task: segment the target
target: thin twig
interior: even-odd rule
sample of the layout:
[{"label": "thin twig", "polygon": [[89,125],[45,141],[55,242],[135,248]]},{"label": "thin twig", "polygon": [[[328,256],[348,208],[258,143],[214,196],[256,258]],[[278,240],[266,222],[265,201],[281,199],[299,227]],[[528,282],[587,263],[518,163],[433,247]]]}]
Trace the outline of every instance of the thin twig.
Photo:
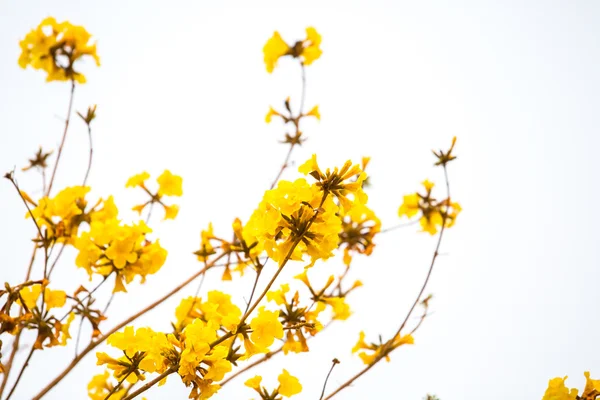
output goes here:
[{"label": "thin twig", "polygon": [[302,82],[301,99],[300,104],[299,111],[298,115],[302,115],[304,110],[304,106],[306,94],[306,76],[304,63],[300,62],[301,68],[301,76]]},{"label": "thin twig", "polygon": [[84,318],[82,317],[79,324],[76,339],[74,353],[74,358],[77,358],[80,340],[82,329]]},{"label": "thin twig", "polygon": [[62,254],[64,249],[65,249],[66,245],[67,244],[63,243],[59,251],[59,252],[51,265],[49,269],[48,275],[49,277],[52,273],[56,265]]},{"label": "thin twig", "polygon": [[320,397],[319,400],[322,400],[325,394],[325,392],[328,380],[335,366],[336,365],[340,363],[338,359],[336,358],[335,357],[332,361],[332,364],[330,369],[327,375],[324,383],[323,386],[322,392]]},{"label": "thin twig", "polygon": [[[370,364],[358,373],[349,379],[343,384],[325,398],[324,400],[329,400],[344,389],[348,387],[355,381],[368,371],[380,361],[386,357],[394,349],[390,349],[394,340],[401,332],[424,293],[430,278],[437,258],[439,254],[439,250],[445,229],[447,217],[447,207],[446,210],[442,215],[442,224],[428,272],[417,297],[411,307],[404,320],[392,338],[381,347],[379,356]],[[443,166],[447,192],[447,199],[450,200],[450,191],[446,165],[444,164]]]},{"label": "thin twig", "polygon": [[102,312],[103,315],[105,315],[114,298],[115,298],[115,293],[113,292],[109,298],[108,302],[107,303]]},{"label": "thin twig", "polygon": [[123,382],[135,371],[131,370],[111,389],[104,399],[104,400],[108,400],[113,394],[117,392],[117,390],[121,387],[123,383]]},{"label": "thin twig", "polygon": [[137,390],[121,400],[130,400],[136,397],[144,392],[153,386],[160,381],[176,371],[176,369],[172,368],[170,368],[152,380],[147,383]]},{"label": "thin twig", "polygon": [[[299,127],[300,119],[303,114],[304,110],[304,105],[306,94],[306,77],[304,64],[300,63],[301,67],[301,71],[302,85],[300,106],[299,108],[298,115],[294,121],[295,131],[296,129],[295,135],[298,136],[299,132]],[[291,142],[291,143],[284,161],[276,177],[272,183],[270,189],[274,188],[285,170],[289,165],[290,158],[294,148],[297,143],[296,141]]]},{"label": "thin twig", "polygon": [[65,142],[70,122],[71,115],[74,96],[75,86],[75,81],[71,79],[71,87],[70,96],[67,114],[64,130],[61,142],[58,151],[56,160],[50,180],[46,192],[45,191],[46,196],[49,196],[54,182],[57,170],[58,165],[61,157]]},{"label": "thin twig", "polygon": [[34,346],[33,345],[20,371],[15,382],[14,383],[8,395],[5,400],[9,400],[14,392],[20,380],[23,375],[25,370],[29,363],[30,359],[31,359],[34,352],[36,350]]},{"label": "thin twig", "polygon": [[266,354],[261,358],[246,366],[238,370],[232,375],[223,381],[218,383],[221,387],[241,374],[252,368],[265,362],[274,356],[282,352],[283,350],[283,346],[278,349],[274,351],[270,352]]},{"label": "thin twig", "polygon": [[398,229],[415,225],[415,224],[419,223],[419,219],[403,223],[400,223],[396,225],[386,228],[380,230],[379,233],[386,233]]},{"label": "thin twig", "polygon": [[277,175],[272,183],[269,189],[273,189],[281,177],[283,173],[288,166],[291,155],[293,150],[296,143],[292,142],[290,145],[288,152],[284,161]]},{"label": "thin twig", "polygon": [[89,174],[91,169],[93,157],[93,146],[91,130],[91,123],[87,123],[88,130],[89,144],[89,155],[88,164],[85,176],[83,181],[82,186],[85,186],[87,182]]}]

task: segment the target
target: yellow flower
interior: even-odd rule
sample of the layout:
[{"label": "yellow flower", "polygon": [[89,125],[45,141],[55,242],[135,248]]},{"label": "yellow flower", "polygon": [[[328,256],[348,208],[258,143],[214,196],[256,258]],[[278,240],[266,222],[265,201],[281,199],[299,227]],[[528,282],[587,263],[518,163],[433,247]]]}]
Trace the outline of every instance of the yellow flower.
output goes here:
[{"label": "yellow flower", "polygon": [[61,326],[61,336],[60,345],[62,346],[66,346],[68,341],[71,337],[69,330],[70,330],[70,326],[75,317],[75,313],[71,312],[68,317],[67,322]]},{"label": "yellow flower", "polygon": [[320,117],[319,107],[320,106],[316,105],[306,114],[304,115],[308,116],[312,116],[316,118],[318,120],[320,120],[321,116]]},{"label": "yellow flower", "polygon": [[315,28],[311,27],[306,29],[307,38],[304,42],[304,48],[302,54],[304,61],[303,61],[305,65],[310,65],[321,56],[322,52],[320,48],[321,40],[321,35],[317,32]]},{"label": "yellow flower", "polygon": [[231,302],[231,296],[215,290],[208,293],[208,301],[200,304],[200,308],[204,314],[205,318],[209,321],[211,321],[217,325],[223,326],[228,330],[234,330],[239,323],[241,318],[242,312],[236,305]]},{"label": "yellow flower", "polygon": [[[226,373],[230,372],[232,370],[232,366],[230,362],[224,359],[220,359],[210,363],[211,364],[203,379],[209,379],[213,381],[219,381],[223,379]],[[225,358],[227,355],[225,353]]]},{"label": "yellow flower", "polygon": [[33,216],[38,226],[47,228],[48,239],[55,239],[59,242],[67,244],[73,244],[78,233],[78,226],[85,220],[84,213],[87,203],[84,196],[89,192],[90,188],[81,186],[75,186],[63,189],[53,198],[44,197],[39,201],[37,206],[31,210],[31,214],[27,211],[26,218]]},{"label": "yellow flower", "polygon": [[267,72],[272,73],[276,65],[279,58],[287,54],[290,50],[289,46],[283,40],[280,35],[276,30],[273,35],[267,42],[263,48],[265,66],[266,65]]},{"label": "yellow flower", "polygon": [[279,312],[267,311],[264,306],[259,308],[257,316],[251,321],[250,325],[252,329],[251,338],[252,342],[262,349],[268,349],[268,347],[272,345],[275,339],[281,339],[283,336],[283,327],[279,319]]},{"label": "yellow flower", "polygon": [[271,123],[273,115],[274,116],[281,116],[281,114],[275,110],[274,109],[273,107],[270,107],[268,112],[265,117],[265,122],[267,123]]},{"label": "yellow flower", "polygon": [[126,184],[126,188],[133,187],[144,187],[145,185],[145,181],[149,179],[151,175],[147,172],[143,172],[139,174],[137,174],[129,178]]},{"label": "yellow flower", "polygon": [[311,257],[311,266],[316,260],[330,258],[338,244],[341,221],[337,214],[338,208],[331,196],[327,196],[323,202],[324,194],[317,185],[309,185],[305,179],[299,179],[293,182],[280,181],[276,188],[265,192],[263,199],[243,229],[244,241],[252,248],[253,254],[257,255],[264,250],[275,261],[281,265],[289,259],[294,260],[302,260],[305,253]]},{"label": "yellow flower", "polygon": [[165,214],[164,220],[171,219],[175,219],[178,214],[179,210],[179,206],[177,205],[173,205],[169,206],[164,206]]},{"label": "yellow flower", "polygon": [[542,399],[543,400],[574,400],[578,399],[578,389],[568,389],[565,385],[565,380],[567,379],[566,375],[563,379],[558,377],[550,380],[546,391]]},{"label": "yellow flower", "polygon": [[[317,162],[317,157],[314,153],[311,159],[308,160],[298,168],[299,172],[305,175],[309,174],[318,181],[317,185],[322,190],[335,195],[338,199],[343,210],[347,212],[351,210],[353,204],[366,204],[367,200],[367,196],[362,189],[362,183],[367,177],[366,173],[362,171],[358,164],[353,165],[349,159],[339,170],[336,166],[332,172],[329,168],[323,174]],[[348,194],[352,194],[354,198],[354,202],[347,198]],[[356,178],[354,181],[346,182],[352,178]]]},{"label": "yellow flower", "polygon": [[365,333],[361,330],[359,337],[359,339],[353,348],[351,353],[355,353],[363,349],[373,353],[369,354],[366,352],[360,352],[359,355],[364,364],[368,365],[374,362],[380,357],[385,356],[386,360],[389,361],[389,353],[400,346],[407,344],[414,344],[414,338],[410,334],[402,336],[398,335],[391,341],[390,345],[388,341],[386,353],[382,355],[382,348],[386,347],[386,344],[381,345],[372,343],[370,344],[365,342]]},{"label": "yellow flower", "polygon": [[18,62],[22,68],[30,67],[47,72],[47,81],[66,81],[71,80],[80,83],[86,83],[85,76],[74,69],[75,63],[80,59],[86,56],[93,58],[97,66],[101,65],[96,50],[96,44],[90,44],[91,36],[82,26],[76,26],[66,21],[59,23],[51,16],[42,21],[38,27],[30,31],[20,43],[21,53]]},{"label": "yellow flower", "polygon": [[423,231],[433,235],[437,233],[439,228],[443,225],[448,228],[453,226],[458,215],[462,210],[459,204],[455,202],[451,202],[449,198],[444,200],[439,201],[432,196],[432,191],[434,184],[427,179],[421,183],[425,188],[425,194],[415,193],[409,195],[405,195],[403,202],[398,211],[398,215],[401,217],[405,216],[409,218],[421,213],[419,222]]},{"label": "yellow flower", "polygon": [[321,56],[322,52],[320,48],[321,41],[321,37],[314,27],[310,27],[306,29],[306,39],[297,42],[292,46],[288,45],[281,37],[277,30],[267,42],[263,49],[265,66],[268,72],[271,73],[275,67],[279,58],[289,55],[295,58],[300,58],[304,65],[310,65]]},{"label": "yellow flower", "polygon": [[409,218],[415,216],[420,211],[419,204],[419,195],[416,193],[412,194],[403,196],[403,202],[398,211],[399,217],[406,216]]},{"label": "yellow flower", "polygon": [[266,296],[267,297],[267,301],[273,301],[278,305],[282,305],[286,303],[285,295],[289,290],[289,284],[282,284],[279,290],[273,291],[269,291]]},{"label": "yellow flower", "polygon": [[59,290],[51,290],[46,287],[44,297],[44,301],[48,309],[55,308],[59,308],[65,305],[66,299],[66,295],[65,291]]},{"label": "yellow flower", "polygon": [[290,373],[286,370],[284,368],[282,374],[279,375],[278,380],[280,384],[278,391],[280,394],[286,397],[290,397],[301,392],[302,390],[302,386],[297,378],[289,374]]},{"label": "yellow flower", "polygon": [[245,383],[245,386],[249,387],[257,391],[260,391],[260,386],[262,381],[262,377],[257,375],[252,378],[248,379]]},{"label": "yellow flower", "polygon": [[182,179],[180,176],[174,175],[168,170],[165,170],[157,179],[159,186],[158,194],[161,196],[165,195],[168,196],[182,196]]},{"label": "yellow flower", "polygon": [[351,314],[350,308],[343,297],[327,297],[322,300],[332,307],[334,314],[333,319],[340,320],[346,320]]},{"label": "yellow flower", "polygon": [[131,236],[127,237],[122,237],[117,240],[114,240],[108,248],[105,253],[108,258],[113,261],[116,268],[121,269],[125,267],[127,263],[131,264],[137,261],[138,255],[134,249],[136,238]]},{"label": "yellow flower", "polygon": [[41,293],[42,288],[40,284],[35,284],[29,286],[23,287],[19,292],[20,297],[24,303],[25,306],[30,310],[34,308]]},{"label": "yellow flower", "polygon": [[600,380],[595,380],[590,378],[590,372],[586,371],[584,375],[586,379],[586,383],[582,397],[584,399],[589,399],[587,398],[594,399],[600,394]]}]

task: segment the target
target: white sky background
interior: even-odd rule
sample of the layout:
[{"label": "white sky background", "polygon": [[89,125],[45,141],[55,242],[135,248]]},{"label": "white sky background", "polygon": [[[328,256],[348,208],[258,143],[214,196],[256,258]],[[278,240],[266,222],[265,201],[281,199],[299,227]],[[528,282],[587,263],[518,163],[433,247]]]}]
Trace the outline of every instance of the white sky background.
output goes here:
[{"label": "white sky background", "polygon": [[[57,148],[68,99],[68,84],[44,82],[44,73],[17,67],[18,41],[47,15],[83,25],[96,37],[103,67],[84,67],[89,83],[76,89],[75,108],[80,111],[97,102],[98,118],[94,125],[95,157],[91,175],[92,197],[114,194],[124,216],[134,217],[128,209],[143,198],[142,193],[123,188],[128,177],[145,169],[155,177],[166,168],[185,177],[179,219],[162,223],[158,212],[151,223],[170,255],[165,266],[142,287],[132,284],[128,296],[118,295],[104,329],[173,287],[201,266],[190,253],[199,247],[199,232],[212,220],[217,233],[227,234],[234,216],[246,220],[275,175],[286,153],[281,124],[264,125],[264,117],[269,105],[279,106],[287,94],[297,101],[300,89],[299,68],[293,61],[283,61],[272,75],[265,73],[261,47],[276,29],[290,42],[304,36],[304,28],[313,25],[323,36],[323,57],[307,69],[307,108],[319,103],[323,121],[303,125],[310,140],[292,156],[297,165],[316,152],[324,166],[372,155],[370,204],[388,226],[398,223],[396,212],[404,194],[415,191],[426,177],[442,184],[442,172],[432,167],[431,148],[446,148],[456,134],[458,160],[449,167],[453,196],[464,208],[456,227],[449,231],[429,289],[434,294],[433,313],[416,335],[416,346],[397,350],[389,364],[382,363],[340,395],[339,399],[421,399],[428,391],[446,400],[541,399],[549,378],[570,375],[569,382],[582,388],[584,370],[600,375],[597,338],[599,261],[597,153],[600,98],[599,47],[600,4],[592,1],[429,2],[412,5],[406,2],[305,1],[301,7],[274,1],[227,1],[217,8],[203,2],[127,2],[30,1],[2,3],[0,16],[0,172],[22,167],[39,146]],[[356,259],[355,273],[366,285],[348,299],[355,315],[311,342],[311,353],[274,359],[270,366],[255,369],[274,385],[282,366],[299,377],[305,389],[298,399],[317,399],[333,356],[343,361],[334,371],[328,387],[333,389],[363,366],[350,352],[362,328],[372,338],[393,333],[419,290],[436,240],[408,228],[379,237],[373,257]],[[32,248],[28,240],[35,231],[10,183],[0,183],[0,227],[0,282],[20,283]],[[87,138],[83,123],[74,119],[55,189],[81,182],[87,161]],[[28,399],[69,362],[73,348],[66,351],[52,349],[36,355],[15,399]],[[90,375],[101,372],[92,354],[45,398],[52,399],[83,398]],[[68,252],[54,280],[71,291],[86,279],[84,271],[74,268],[74,252]],[[233,294],[241,306],[252,279],[222,284],[216,272],[206,279],[202,292],[217,288]],[[180,296],[135,323],[166,330]],[[148,392],[148,399],[187,398],[187,391],[175,375],[166,386]],[[255,394],[242,384],[252,373],[225,387],[216,398],[247,399]],[[16,175],[22,187],[39,196],[39,178],[34,172]],[[340,269],[340,261],[318,265],[313,272],[316,281]],[[300,272],[301,264],[290,266],[287,278]],[[191,284],[181,295],[193,294],[196,284]],[[298,175],[292,168],[284,176],[291,180]]]}]

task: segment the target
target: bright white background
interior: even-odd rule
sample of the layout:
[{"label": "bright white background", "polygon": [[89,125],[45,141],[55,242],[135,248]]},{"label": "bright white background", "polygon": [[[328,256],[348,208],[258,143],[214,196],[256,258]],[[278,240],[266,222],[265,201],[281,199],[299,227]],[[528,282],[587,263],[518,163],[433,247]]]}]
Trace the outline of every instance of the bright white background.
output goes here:
[{"label": "bright white background", "polygon": [[[166,291],[200,267],[191,252],[198,248],[200,231],[211,220],[223,235],[236,215],[246,220],[276,173],[287,148],[277,143],[284,131],[279,124],[264,125],[265,110],[290,95],[297,100],[300,86],[298,65],[284,60],[272,76],[264,70],[261,47],[275,29],[290,42],[304,36],[304,27],[313,25],[323,34],[323,57],[307,70],[308,85],[307,106],[320,103],[323,121],[303,126],[310,139],[293,157],[297,165],[316,151],[325,166],[372,155],[370,203],[388,227],[398,222],[396,211],[403,194],[414,191],[425,177],[442,183],[441,171],[432,168],[431,148],[446,147],[456,134],[459,159],[449,167],[454,199],[465,207],[456,227],[449,231],[429,290],[434,293],[433,313],[416,335],[416,345],[393,354],[391,364],[381,364],[338,397],[342,399],[421,399],[428,391],[446,400],[541,399],[549,378],[569,375],[571,384],[582,386],[584,369],[599,377],[598,320],[599,236],[597,159],[600,97],[598,3],[591,1],[476,1],[406,2],[306,1],[300,8],[277,1],[227,1],[217,8],[198,2],[41,1],[4,2],[0,7],[0,172],[22,167],[39,146],[57,148],[68,98],[68,84],[45,84],[43,73],[18,68],[18,41],[47,15],[83,25],[96,37],[103,67],[84,66],[89,83],[76,89],[75,109],[98,103],[98,119],[94,125],[95,154],[91,197],[114,194],[125,217],[143,194],[123,188],[128,176],[146,169],[155,176],[166,168],[185,177],[180,217],[172,223],[154,219],[155,234],[169,251],[168,263],[142,287],[131,285],[130,295],[118,297],[112,309],[112,324]],[[273,385],[282,366],[300,378],[306,390],[297,398],[317,399],[332,357],[341,359],[328,386],[334,388],[362,366],[349,352],[362,328],[372,337],[392,334],[419,289],[434,246],[434,239],[409,228],[379,237],[373,257],[356,260],[356,274],[366,285],[349,298],[355,315],[311,343],[313,353],[276,359],[271,367],[256,369]],[[8,180],[0,184],[0,281],[15,284],[23,277],[34,229]],[[80,183],[87,163],[87,137],[82,122],[74,120],[55,188]],[[52,349],[36,355],[15,399],[27,399],[69,362],[72,352]],[[91,374],[101,372],[91,354],[47,399],[82,399]],[[74,267],[74,252],[67,253],[55,279],[72,290],[87,277]],[[232,293],[239,303],[248,295],[250,280],[222,285],[216,273],[207,278],[202,292],[216,287]],[[179,296],[136,323],[166,330]],[[148,393],[150,399],[187,398],[187,389],[173,376],[167,385]],[[250,374],[224,389],[216,398],[247,399],[254,393],[241,385]],[[33,197],[40,194],[39,177],[33,172],[16,176]],[[337,270],[339,262],[315,266],[315,280]],[[195,283],[182,293],[194,293]],[[292,168],[284,177],[296,177]]]}]

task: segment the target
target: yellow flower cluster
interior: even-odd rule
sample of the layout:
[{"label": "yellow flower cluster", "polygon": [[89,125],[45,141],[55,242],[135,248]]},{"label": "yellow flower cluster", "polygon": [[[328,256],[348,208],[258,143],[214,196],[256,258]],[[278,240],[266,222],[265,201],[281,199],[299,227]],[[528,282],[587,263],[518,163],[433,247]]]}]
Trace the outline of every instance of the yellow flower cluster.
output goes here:
[{"label": "yellow flower cluster", "polygon": [[[69,331],[71,323],[75,317],[75,313],[69,313],[67,321],[63,323],[48,311],[52,309],[59,309],[66,305],[67,296],[64,291],[49,289],[47,279],[40,282],[33,282],[21,286],[16,293],[16,302],[24,308],[25,312],[14,318],[10,316],[11,298],[13,298],[9,292],[9,300],[0,312],[1,332],[8,332],[13,335],[17,335],[23,326],[37,331],[37,337],[33,347],[37,349],[59,345],[64,346],[71,337]],[[0,291],[0,296],[6,292]]]},{"label": "yellow flower cluster", "polygon": [[46,81],[75,81],[79,83],[85,83],[86,79],[83,74],[75,70],[75,63],[85,56],[90,56],[99,67],[100,61],[96,51],[96,44],[90,44],[91,36],[82,26],[73,25],[67,21],[59,23],[51,16],[42,21],[38,27],[30,31],[20,43],[21,53],[18,62],[23,69],[28,66],[45,71],[47,75]]},{"label": "yellow flower cluster", "polygon": [[594,400],[600,397],[600,380],[595,380],[590,378],[590,373],[585,371],[584,375],[586,379],[586,384],[583,392],[580,397],[578,389],[572,388],[570,389],[566,387],[565,382],[568,377],[560,378],[561,377],[554,378],[549,381],[548,387],[542,399],[543,400]]},{"label": "yellow flower cluster", "polygon": [[78,186],[64,188],[54,198],[45,197],[41,198],[37,204],[27,195],[23,191],[22,194],[29,203],[36,207],[26,214],[26,218],[33,216],[38,226],[46,229],[45,235],[45,239],[49,241],[54,241],[67,244],[73,244],[74,240],[78,233],[79,225],[83,222],[89,222],[90,215],[84,211],[88,203],[85,199],[86,194],[90,191],[90,187]]},{"label": "yellow flower cluster", "polygon": [[369,343],[365,342],[365,333],[361,330],[359,337],[359,339],[351,351],[355,353],[361,350],[367,350],[365,351],[361,351],[358,355],[365,364],[371,364],[377,361],[381,358],[385,358],[389,362],[389,353],[400,346],[407,344],[414,344],[414,340],[413,336],[409,334],[405,335],[396,335],[390,342],[375,344],[377,343]]},{"label": "yellow flower cluster", "polygon": [[309,334],[313,336],[320,331],[323,327],[322,323],[317,320],[318,316],[325,308],[325,303],[317,303],[317,307],[314,311],[310,311],[308,307],[300,307],[299,294],[297,290],[291,300],[286,299],[286,294],[290,291],[289,284],[282,284],[280,289],[268,292],[266,296],[267,300],[275,302],[279,306],[283,306],[279,313],[282,323],[287,329],[285,342],[282,348],[285,355],[291,351],[296,353],[309,351],[305,335],[305,333]]},{"label": "yellow flower cluster", "polygon": [[284,397],[291,397],[301,392],[302,390],[302,386],[297,378],[293,376],[284,368],[282,372],[278,377],[279,385],[276,389],[270,392],[266,388],[261,386],[262,381],[262,377],[258,375],[245,381],[245,385],[255,390],[260,396],[262,400],[280,400]]},{"label": "yellow flower cluster", "polygon": [[[134,331],[134,327],[126,327],[124,331],[113,334],[108,338],[107,343],[123,351],[124,355],[116,359],[103,352],[97,353],[98,365],[105,365],[112,371],[115,378],[133,383],[145,379],[145,373],[163,373],[169,369],[177,371],[186,386],[192,386],[191,399],[207,399],[219,389],[218,383],[232,368],[229,356],[233,338],[237,334],[243,335],[246,352],[244,359],[258,353],[266,353],[275,340],[283,338],[283,327],[278,318],[280,313],[260,308],[249,324],[243,324],[238,331],[242,315],[241,310],[231,302],[231,296],[218,291],[210,291],[206,301],[192,297],[184,299],[177,308],[175,330],[172,334],[157,333],[149,328],[140,328]],[[97,391],[102,391],[108,384],[89,383]],[[234,355],[233,359],[239,359],[241,355]]]},{"label": "yellow flower cluster", "polygon": [[381,231],[381,221],[371,209],[365,205],[359,203],[353,205],[348,212],[342,213],[343,217],[342,224],[342,231],[340,234],[340,247],[344,249],[343,261],[346,266],[350,265],[354,254],[360,254],[371,255],[375,245],[373,242],[375,235]]},{"label": "yellow flower cluster", "polygon": [[439,201],[432,197],[432,190],[434,185],[431,181],[426,180],[422,183],[425,188],[425,194],[416,193],[404,196],[403,204],[399,208],[398,213],[400,217],[405,216],[410,218],[420,213],[420,224],[424,232],[428,232],[432,235],[436,234],[438,230],[444,223],[447,228],[453,226],[458,215],[462,209],[458,203],[452,202],[448,199]]},{"label": "yellow flower cluster", "polygon": [[308,254],[311,258],[311,265],[317,260],[331,257],[338,244],[338,235],[341,229],[341,221],[337,215],[338,207],[330,196],[326,196],[317,185],[311,185],[304,179],[298,179],[294,182],[280,181],[277,187],[266,192],[261,202],[248,221],[243,230],[243,237],[246,243],[252,244],[257,243],[253,249],[256,255],[265,250],[268,256],[281,265],[288,259],[295,260],[302,260],[304,254]]},{"label": "yellow flower cluster", "polygon": [[291,46],[286,43],[278,32],[274,32],[273,36],[268,40],[263,49],[265,66],[270,74],[274,69],[280,57],[291,55],[294,58],[300,58],[303,65],[310,65],[321,56],[322,52],[320,48],[321,40],[320,34],[314,28],[310,27],[306,29],[306,39],[297,42]]},{"label": "yellow flower cluster", "polygon": [[175,326],[177,331],[181,331],[188,325],[196,319],[200,319],[206,322],[213,321],[231,332],[239,324],[241,317],[241,311],[231,300],[231,296],[215,290],[208,293],[207,297],[207,301],[203,302],[201,298],[195,297],[189,297],[182,300],[177,308],[175,312],[176,320]]},{"label": "yellow flower cluster", "polygon": [[131,283],[135,276],[140,276],[143,284],[147,275],[156,273],[163,265],[166,259],[167,251],[161,247],[158,241],[150,242],[146,236],[152,230],[142,221],[132,225],[123,224],[117,218],[117,210],[111,197],[105,201],[103,209],[90,214],[90,230],[81,234],[75,241],[74,247],[79,251],[76,260],[76,265],[85,269],[90,276],[95,273],[106,277],[115,272],[116,277],[114,291],[126,292],[124,282]]},{"label": "yellow flower cluster", "polygon": [[168,205],[164,203],[163,198],[165,196],[175,196],[179,197],[183,195],[182,184],[182,177],[172,174],[169,170],[165,170],[157,179],[159,187],[156,193],[152,193],[147,187],[145,182],[151,177],[147,172],[143,172],[130,177],[126,184],[126,187],[140,187],[149,195],[150,199],[144,203],[133,207],[133,210],[136,211],[140,214],[146,206],[156,203],[160,204],[163,208],[165,212],[164,219],[175,219],[179,211],[179,206],[175,205]]},{"label": "yellow flower cluster", "polygon": [[[340,207],[333,199],[337,199],[343,211],[349,212],[354,205],[365,204],[367,197],[362,190],[362,183],[367,176],[358,165],[354,165],[348,160],[341,169],[328,170],[324,174],[319,168],[315,154],[314,156],[299,168],[300,172],[313,176],[318,181],[310,185],[305,179],[298,179],[294,182],[280,181],[277,187],[266,192],[258,208],[252,215],[243,230],[243,238],[246,243],[253,246],[253,254],[260,254],[264,249],[268,256],[281,265],[288,260],[302,260],[305,253],[311,257],[311,267],[317,260],[331,257],[339,242],[339,235],[342,229],[342,222],[339,215]],[[345,181],[357,176],[356,180],[352,182]],[[354,202],[349,199],[348,195],[353,196]]]}]

